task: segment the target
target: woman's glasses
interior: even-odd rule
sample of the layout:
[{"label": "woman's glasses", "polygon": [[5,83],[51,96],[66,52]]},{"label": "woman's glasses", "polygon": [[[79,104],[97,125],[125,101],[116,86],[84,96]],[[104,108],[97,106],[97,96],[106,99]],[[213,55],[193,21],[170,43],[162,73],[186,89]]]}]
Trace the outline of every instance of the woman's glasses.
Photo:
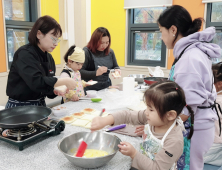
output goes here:
[{"label": "woman's glasses", "polygon": [[50,37],[53,41],[54,44],[58,44],[61,40],[61,39]]}]

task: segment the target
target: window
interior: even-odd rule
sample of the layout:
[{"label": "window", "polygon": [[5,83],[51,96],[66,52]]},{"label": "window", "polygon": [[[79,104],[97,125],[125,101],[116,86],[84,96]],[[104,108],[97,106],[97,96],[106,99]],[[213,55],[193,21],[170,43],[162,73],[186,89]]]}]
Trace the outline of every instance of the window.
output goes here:
[{"label": "window", "polygon": [[[222,12],[222,2],[214,2],[216,3],[211,3],[207,4],[207,14],[206,23],[206,27],[214,26],[216,29],[216,34],[212,41],[214,43],[219,45],[221,49],[221,51],[222,52]],[[212,62],[217,63],[222,61],[222,53],[221,54],[221,57],[218,59],[216,59]]]},{"label": "window", "polygon": [[4,0],[4,11],[5,15],[6,31],[7,48],[8,58],[8,62],[9,68],[10,68],[13,58],[15,51],[20,47],[28,43],[28,33],[30,29],[31,29],[38,17],[37,10],[37,0]]},{"label": "window", "polygon": [[161,39],[161,33],[159,32],[159,28],[157,22],[156,22],[158,18],[162,11],[163,11],[167,8],[165,7],[156,7],[152,8],[145,8],[131,9],[127,11],[129,11],[128,32],[129,41],[128,42],[128,54],[127,63],[128,65],[151,66],[158,66],[165,67],[166,63],[166,47],[162,40]]}]

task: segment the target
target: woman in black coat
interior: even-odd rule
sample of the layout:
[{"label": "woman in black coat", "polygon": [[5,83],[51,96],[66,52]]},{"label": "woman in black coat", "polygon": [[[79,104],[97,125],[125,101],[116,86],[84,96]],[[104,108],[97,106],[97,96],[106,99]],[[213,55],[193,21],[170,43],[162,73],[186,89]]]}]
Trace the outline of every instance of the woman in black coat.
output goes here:
[{"label": "woman in black coat", "polygon": [[55,75],[56,69],[54,60],[49,52],[52,52],[56,47],[60,41],[59,37],[63,36],[62,35],[62,31],[60,26],[55,19],[49,16],[43,16],[38,19],[30,32],[28,37],[29,43],[21,47],[15,52],[13,60],[8,77],[7,87],[6,92],[9,97],[6,108],[29,105],[46,106],[45,101],[45,97],[51,98],[55,98],[56,96],[54,93],[54,87],[66,85],[68,89],[74,89],[76,85],[74,80],[70,78],[58,79],[54,77]]}]

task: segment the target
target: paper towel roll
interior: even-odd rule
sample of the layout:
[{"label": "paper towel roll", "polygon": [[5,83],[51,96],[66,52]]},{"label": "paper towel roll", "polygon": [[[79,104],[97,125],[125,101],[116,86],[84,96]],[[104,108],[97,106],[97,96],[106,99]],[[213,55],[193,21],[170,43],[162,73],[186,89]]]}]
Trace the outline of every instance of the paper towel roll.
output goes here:
[{"label": "paper towel roll", "polygon": [[135,80],[135,78],[133,77],[123,77],[123,91],[125,94],[129,94],[134,92]]}]

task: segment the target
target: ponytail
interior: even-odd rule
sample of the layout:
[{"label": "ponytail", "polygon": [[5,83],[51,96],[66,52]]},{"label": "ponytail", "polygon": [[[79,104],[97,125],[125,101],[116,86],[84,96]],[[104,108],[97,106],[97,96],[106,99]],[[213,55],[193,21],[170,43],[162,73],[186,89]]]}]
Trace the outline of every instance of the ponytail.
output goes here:
[{"label": "ponytail", "polygon": [[205,20],[202,18],[196,18],[196,20],[195,18],[187,31],[184,35],[185,36],[187,36],[194,33],[199,31],[201,28],[202,22]]},{"label": "ponytail", "polygon": [[186,106],[188,110],[191,115],[191,124],[190,133],[188,137],[188,139],[191,139],[192,135],[193,135],[194,127],[193,128],[194,122],[194,113],[191,107],[187,105]]},{"label": "ponytail", "polygon": [[214,64],[213,63],[212,68],[214,79],[214,84],[220,81],[222,81],[222,62],[218,62],[220,63]]},{"label": "ponytail", "polygon": [[67,64],[68,62],[68,56],[71,56],[74,51],[74,50],[76,46],[74,45],[72,45],[68,50],[64,56],[64,59]]}]

